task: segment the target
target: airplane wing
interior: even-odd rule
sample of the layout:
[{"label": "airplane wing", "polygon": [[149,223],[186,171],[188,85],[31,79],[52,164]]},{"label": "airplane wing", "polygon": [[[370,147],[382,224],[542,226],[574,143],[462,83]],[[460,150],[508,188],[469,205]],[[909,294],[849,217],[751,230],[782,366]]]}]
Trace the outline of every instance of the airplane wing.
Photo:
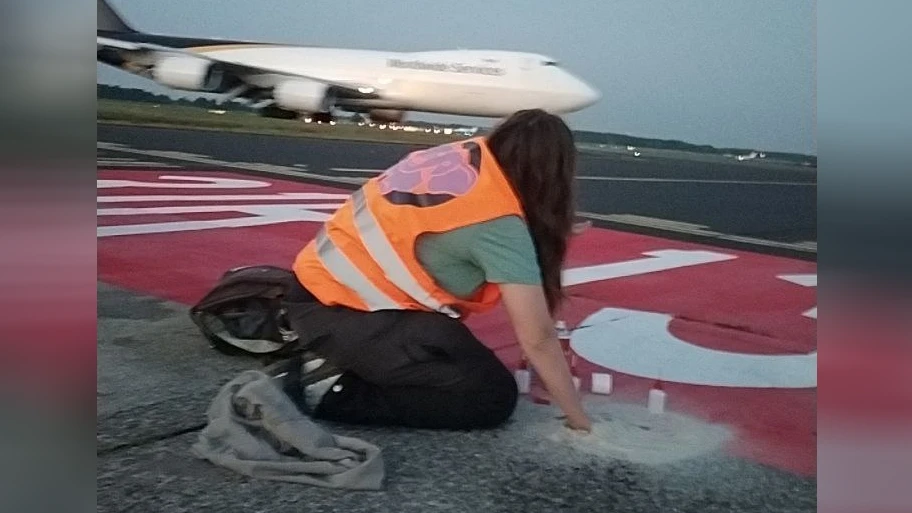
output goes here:
[{"label": "airplane wing", "polygon": [[336,80],[330,78],[238,63],[228,60],[218,59],[198,52],[151,43],[124,41],[112,38],[97,36],[97,50],[119,50],[147,54],[176,54],[190,56],[220,64],[228,72],[243,82],[247,82],[250,78],[268,75],[309,80],[330,86],[352,98],[375,99],[381,98],[375,86]]}]

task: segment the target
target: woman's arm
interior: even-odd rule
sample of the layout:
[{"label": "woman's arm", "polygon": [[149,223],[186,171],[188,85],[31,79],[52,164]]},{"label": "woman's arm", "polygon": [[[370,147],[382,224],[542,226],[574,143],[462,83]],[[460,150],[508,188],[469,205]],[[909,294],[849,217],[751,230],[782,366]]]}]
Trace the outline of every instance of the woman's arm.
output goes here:
[{"label": "woman's arm", "polygon": [[521,348],[532,365],[541,378],[556,404],[566,414],[568,427],[586,431],[591,431],[591,422],[583,409],[579,396],[572,381],[569,368],[559,343],[553,321],[548,310],[544,293],[540,286],[513,284],[501,284],[500,288],[504,304],[512,323]]}]

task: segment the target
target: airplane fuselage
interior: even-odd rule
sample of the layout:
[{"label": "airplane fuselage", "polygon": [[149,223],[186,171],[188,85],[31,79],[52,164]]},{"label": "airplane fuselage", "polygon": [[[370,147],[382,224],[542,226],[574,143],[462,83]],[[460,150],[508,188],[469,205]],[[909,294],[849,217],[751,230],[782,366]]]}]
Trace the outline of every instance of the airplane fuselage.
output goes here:
[{"label": "airplane fuselage", "polygon": [[[340,107],[355,106],[436,112],[489,117],[504,116],[524,108],[540,107],[559,112],[571,112],[587,104],[593,95],[572,76],[556,66],[545,66],[546,58],[530,54],[465,50],[404,53],[323,48],[268,46],[210,48],[194,50],[225,61],[260,66],[291,73],[331,76],[341,83],[366,84],[383,91],[383,99],[339,99]],[[267,87],[276,81],[276,76],[265,74],[261,77],[247,80]]]},{"label": "airplane fuselage", "polygon": [[99,0],[98,61],[153,80],[170,88],[224,95],[228,98],[244,98],[259,106],[286,112],[331,113],[333,109],[388,114],[393,119],[407,110],[481,117],[503,117],[522,109],[541,108],[557,113],[573,112],[594,104],[601,94],[546,56],[533,53],[492,50],[450,50],[403,52],[318,47],[243,41],[217,40],[150,34],[133,30],[103,0]]}]

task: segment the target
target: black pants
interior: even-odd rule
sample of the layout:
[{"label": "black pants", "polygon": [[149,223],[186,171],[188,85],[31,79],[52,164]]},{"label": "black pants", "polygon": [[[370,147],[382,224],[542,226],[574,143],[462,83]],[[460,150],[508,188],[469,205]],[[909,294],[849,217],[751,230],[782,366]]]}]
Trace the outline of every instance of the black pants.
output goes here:
[{"label": "black pants", "polygon": [[495,427],[508,419],[516,406],[518,393],[514,377],[493,352],[483,345],[462,322],[439,313],[408,311],[363,312],[343,307],[328,307],[321,304],[304,287],[295,287],[286,297],[285,305],[290,325],[313,350],[344,371],[342,376],[325,396],[314,413],[315,418],[358,424],[395,425],[422,428],[466,429]]}]

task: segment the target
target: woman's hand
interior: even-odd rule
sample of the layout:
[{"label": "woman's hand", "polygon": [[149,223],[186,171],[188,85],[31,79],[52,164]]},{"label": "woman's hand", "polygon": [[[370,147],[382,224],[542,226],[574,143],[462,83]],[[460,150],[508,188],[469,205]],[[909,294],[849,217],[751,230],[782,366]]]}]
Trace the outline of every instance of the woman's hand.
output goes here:
[{"label": "woman's hand", "polygon": [[567,417],[569,423],[574,429],[587,430],[591,429],[591,422],[583,409],[579,395],[573,383],[568,364],[559,343],[551,316],[548,310],[543,290],[540,286],[513,284],[502,284],[500,288],[504,305],[511,320],[521,348],[550,394],[551,398]]},{"label": "woman's hand", "polygon": [[564,426],[572,430],[588,433],[586,434],[591,433],[592,429],[592,425],[591,420],[586,416],[584,415],[579,418],[572,419],[569,417],[564,418]]}]

